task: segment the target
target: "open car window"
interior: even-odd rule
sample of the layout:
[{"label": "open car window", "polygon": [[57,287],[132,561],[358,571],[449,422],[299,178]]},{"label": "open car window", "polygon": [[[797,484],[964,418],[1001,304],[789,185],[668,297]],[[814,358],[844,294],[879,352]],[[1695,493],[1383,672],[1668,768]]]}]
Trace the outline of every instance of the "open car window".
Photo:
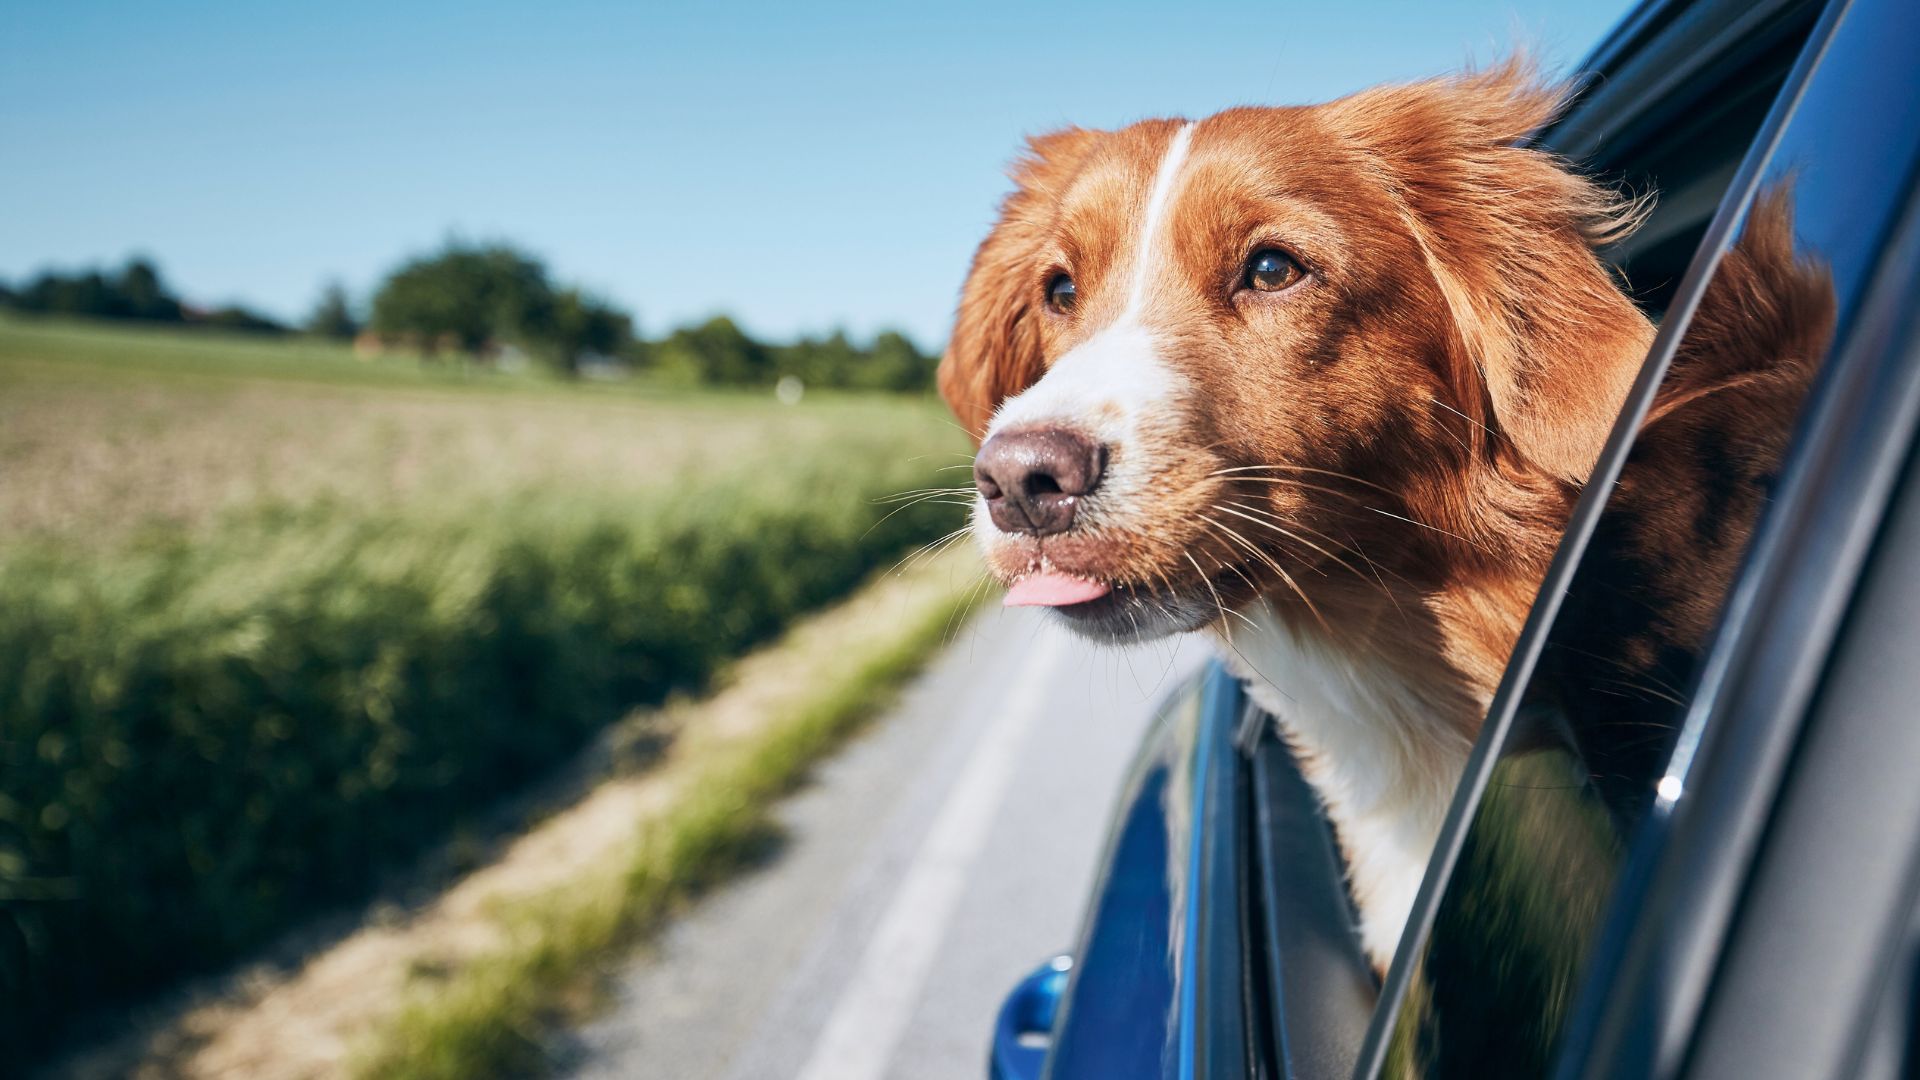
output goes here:
[{"label": "open car window", "polygon": [[[1393,971],[1363,1059],[1363,1071],[1398,1077],[1546,1076],[1579,1023],[1581,997],[1604,980],[1610,909],[1629,867],[1629,844],[1647,821],[1669,811],[1685,790],[1685,762],[1712,704],[1708,661],[1727,632],[1727,604],[1795,460],[1795,439],[1885,235],[1903,204],[1915,163],[1912,107],[1860,108],[1896,60],[1884,53],[1901,36],[1875,32],[1875,20],[1912,20],[1889,0],[1864,0],[1831,9],[1803,46],[1784,37],[1752,55],[1767,73],[1731,71],[1732,86],[1772,85],[1777,101],[1760,137],[1704,129],[1682,109],[1670,132],[1644,131],[1602,165],[1676,195],[1636,244],[1616,253],[1645,303],[1674,311],[1571,535],[1499,698]],[[1731,186],[1711,229],[1697,211],[1710,188]],[[1752,116],[1750,95],[1727,95],[1729,115]],[[1695,267],[1683,281],[1674,253],[1686,250]],[[1791,75],[1780,62],[1785,51],[1803,53]],[[1737,173],[1723,155],[1746,156]]]},{"label": "open car window", "polygon": [[[1676,4],[1667,5],[1668,24],[1640,32],[1641,42],[1602,46],[1615,56],[1587,78],[1587,89],[1566,116],[1540,139],[1596,177],[1653,198],[1645,224],[1625,241],[1604,252],[1640,305],[1656,320],[1663,317],[1693,256],[1780,92],[1820,12],[1818,2],[1755,4],[1731,34],[1712,33],[1732,4],[1698,3],[1675,30]],[[1269,725],[1252,754],[1256,880],[1265,891],[1250,898],[1259,946],[1270,953],[1258,1005],[1271,1012],[1276,1074],[1304,1076],[1348,1075],[1377,994],[1372,973],[1358,947],[1350,911],[1336,909],[1341,883],[1333,841],[1311,795],[1296,780],[1290,753]],[[1657,740],[1634,744],[1652,758],[1659,757]],[[1677,694],[1652,698],[1659,709],[1671,709]],[[1732,544],[1720,546],[1722,561],[1738,559]],[[1505,1075],[1468,1067],[1460,1076]],[[1670,672],[1649,672],[1649,679],[1685,678]],[[1675,68],[1688,68],[1692,78],[1674,81]],[[1536,986],[1520,988],[1522,1000],[1530,1000]],[[1624,818],[1609,825],[1618,832],[1630,825]],[[1486,1035],[1497,1043],[1505,1036],[1492,1029]]]}]

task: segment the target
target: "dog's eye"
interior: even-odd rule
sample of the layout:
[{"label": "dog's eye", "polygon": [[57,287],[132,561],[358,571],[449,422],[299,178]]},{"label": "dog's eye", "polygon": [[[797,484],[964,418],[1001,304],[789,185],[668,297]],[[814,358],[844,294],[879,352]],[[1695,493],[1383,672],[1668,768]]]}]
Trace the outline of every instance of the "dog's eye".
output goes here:
[{"label": "dog's eye", "polygon": [[1052,279],[1047,288],[1047,303],[1053,310],[1063,313],[1071,312],[1076,302],[1077,294],[1075,285],[1071,277],[1065,274],[1059,274]]},{"label": "dog's eye", "polygon": [[1298,281],[1304,274],[1304,270],[1295,259],[1282,250],[1269,248],[1254,253],[1247,261],[1243,286],[1257,291],[1270,292],[1282,290]]}]

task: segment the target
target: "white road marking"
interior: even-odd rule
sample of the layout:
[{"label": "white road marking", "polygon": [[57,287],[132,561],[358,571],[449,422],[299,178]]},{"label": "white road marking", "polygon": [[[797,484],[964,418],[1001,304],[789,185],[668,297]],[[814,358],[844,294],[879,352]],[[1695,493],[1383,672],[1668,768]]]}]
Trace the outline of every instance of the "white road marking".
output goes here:
[{"label": "white road marking", "polygon": [[842,992],[798,1076],[800,1080],[881,1080],[910,1020],[973,865],[981,851],[1019,760],[1018,751],[1037,717],[1067,639],[1062,631],[1048,626],[1004,696],[1001,709],[971,753],[875,929],[848,984]]}]

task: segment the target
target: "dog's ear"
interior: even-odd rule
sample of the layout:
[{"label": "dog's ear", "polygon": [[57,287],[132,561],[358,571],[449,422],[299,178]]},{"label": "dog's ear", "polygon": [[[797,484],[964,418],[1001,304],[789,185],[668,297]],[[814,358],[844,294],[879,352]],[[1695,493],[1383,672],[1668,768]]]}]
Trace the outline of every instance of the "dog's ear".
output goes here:
[{"label": "dog's ear", "polygon": [[1544,82],[1526,59],[1516,58],[1482,71],[1420,83],[1367,90],[1331,105],[1331,120],[1381,168],[1444,300],[1452,326],[1448,360],[1458,403],[1479,425],[1467,437],[1500,452],[1502,441],[1537,465],[1569,480],[1586,477],[1651,343],[1652,326],[1621,290],[1594,250],[1626,236],[1646,213],[1644,200],[1626,199],[1578,174],[1548,152],[1526,145],[1524,140],[1560,113],[1567,89]]},{"label": "dog's ear", "polygon": [[1009,174],[1017,187],[1003,202],[997,224],[977,250],[963,292],[950,342],[938,370],[939,391],[966,430],[979,441],[1000,402],[1035,383],[1043,373],[1043,358],[1037,318],[1041,284],[1034,279],[1036,255],[1052,205],[1100,133],[1078,128],[1069,128],[1028,140],[1028,153],[1016,162]]}]

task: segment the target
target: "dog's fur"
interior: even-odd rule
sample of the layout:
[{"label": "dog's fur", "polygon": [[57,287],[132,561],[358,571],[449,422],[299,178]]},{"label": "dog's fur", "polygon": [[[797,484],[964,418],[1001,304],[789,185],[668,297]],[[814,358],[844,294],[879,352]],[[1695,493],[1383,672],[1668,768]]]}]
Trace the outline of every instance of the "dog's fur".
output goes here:
[{"label": "dog's fur", "polygon": [[[1463,761],[1584,478],[1646,353],[1653,330],[1593,250],[1632,226],[1634,207],[1521,140],[1556,114],[1563,94],[1512,62],[1480,73],[1370,90],[1311,108],[1237,108],[1192,124],[1161,119],[1107,132],[1070,129],[1031,140],[997,224],[977,252],[939,380],[945,398],[976,439],[1028,426],[1069,426],[1104,443],[1108,457],[1100,487],[1081,498],[1071,531],[1043,537],[998,531],[980,502],[973,526],[991,572],[1006,583],[1043,570],[1112,584],[1109,597],[1059,610],[1082,633],[1113,641],[1209,627],[1256,700],[1276,716],[1323,799],[1346,852],[1366,949],[1383,966],[1395,947]],[[1306,274],[1276,293],[1241,288],[1248,256],[1265,248],[1287,251]],[[1045,303],[1050,281],[1071,274],[1079,300],[1064,314]]]}]

